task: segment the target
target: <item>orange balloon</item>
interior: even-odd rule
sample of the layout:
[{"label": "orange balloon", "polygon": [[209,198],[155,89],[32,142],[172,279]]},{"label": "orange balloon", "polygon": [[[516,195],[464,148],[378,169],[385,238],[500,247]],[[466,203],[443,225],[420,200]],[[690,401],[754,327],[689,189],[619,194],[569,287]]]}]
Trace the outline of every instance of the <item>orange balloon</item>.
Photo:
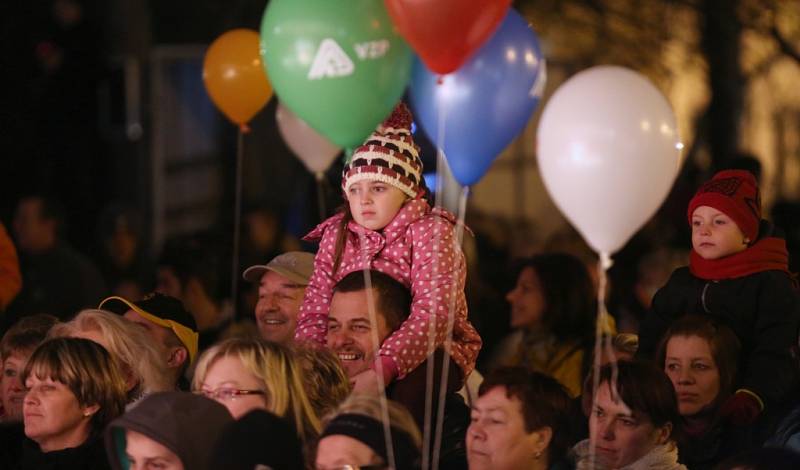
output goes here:
[{"label": "orange balloon", "polygon": [[213,42],[206,53],[203,66],[203,78],[206,89],[216,107],[229,119],[240,126],[243,131],[247,130],[246,124],[264,107],[274,93],[268,79],[261,58],[259,48],[259,34],[255,31],[247,29],[234,29],[223,34]]}]

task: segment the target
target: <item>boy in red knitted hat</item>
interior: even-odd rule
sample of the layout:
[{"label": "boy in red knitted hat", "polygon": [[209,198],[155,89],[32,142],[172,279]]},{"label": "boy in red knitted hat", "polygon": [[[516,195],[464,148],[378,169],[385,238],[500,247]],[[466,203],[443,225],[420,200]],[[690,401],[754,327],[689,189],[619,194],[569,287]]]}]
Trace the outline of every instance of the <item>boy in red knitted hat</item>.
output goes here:
[{"label": "boy in red knitted hat", "polygon": [[375,380],[381,380],[386,385],[395,380],[404,378],[426,360],[427,356],[444,343],[448,326],[448,318],[452,318],[453,336],[450,353],[463,381],[473,369],[482,343],[480,337],[468,320],[464,288],[466,273],[464,253],[455,243],[455,217],[442,208],[431,208],[426,199],[427,191],[422,174],[422,163],[411,133],[412,113],[400,102],[390,117],[380,125],[354,153],[343,171],[342,186],[346,202],[341,212],[323,222],[303,239],[320,242],[319,250],[315,258],[314,270],[299,315],[295,338],[325,345],[329,310],[334,285],[351,272],[372,269],[385,273],[409,288],[413,296],[410,315],[394,333],[382,343],[376,363],[368,370],[355,376],[355,391],[376,391]]},{"label": "boy in red knitted hat", "polygon": [[[758,185],[752,173],[741,170],[724,170],[702,185],[688,205],[687,216],[692,229],[692,247],[689,266],[676,269],[667,284],[654,295],[652,306],[640,327],[640,343],[638,355],[651,357],[664,332],[675,319],[687,314],[709,315],[731,327],[743,345],[735,392],[730,397],[720,397],[702,410],[696,418],[710,423],[719,421],[734,425],[752,425],[764,411],[774,411],[786,402],[798,383],[798,371],[791,353],[797,342],[800,325],[800,300],[794,279],[788,270],[788,254],[784,240],[776,235],[774,226],[761,218],[761,203]],[[689,393],[678,400],[695,399]]]}]

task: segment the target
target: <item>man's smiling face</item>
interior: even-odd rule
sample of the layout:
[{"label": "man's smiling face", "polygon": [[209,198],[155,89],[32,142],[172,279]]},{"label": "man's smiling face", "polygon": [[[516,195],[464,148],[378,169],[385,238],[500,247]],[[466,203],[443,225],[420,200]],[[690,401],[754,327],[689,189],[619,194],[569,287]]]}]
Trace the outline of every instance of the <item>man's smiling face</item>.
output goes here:
[{"label": "man's smiling face", "polygon": [[258,291],[258,300],[255,310],[255,318],[262,338],[266,340],[284,344],[288,344],[292,339],[295,332],[298,314],[305,292],[305,286],[296,284],[284,276],[267,269],[261,278]]},{"label": "man's smiling face", "polygon": [[[370,320],[368,305],[367,290],[351,292],[335,292],[332,298],[328,321],[327,345],[339,357],[347,374],[351,377],[370,368],[374,360],[380,345],[390,333],[384,317],[378,309],[379,302],[378,293],[373,290],[373,298],[376,304],[375,326]],[[373,328],[376,328],[379,340],[377,345],[373,340]]]}]

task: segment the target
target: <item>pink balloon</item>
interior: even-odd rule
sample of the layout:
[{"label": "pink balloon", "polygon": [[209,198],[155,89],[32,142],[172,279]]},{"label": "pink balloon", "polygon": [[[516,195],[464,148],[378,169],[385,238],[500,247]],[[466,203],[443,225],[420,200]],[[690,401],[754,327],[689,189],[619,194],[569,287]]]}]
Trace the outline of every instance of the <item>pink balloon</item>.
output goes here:
[{"label": "pink balloon", "polygon": [[278,103],[276,114],[276,119],[280,133],[289,148],[307,168],[311,172],[317,175],[325,172],[331,165],[341,149],[312,128],[281,103]]}]

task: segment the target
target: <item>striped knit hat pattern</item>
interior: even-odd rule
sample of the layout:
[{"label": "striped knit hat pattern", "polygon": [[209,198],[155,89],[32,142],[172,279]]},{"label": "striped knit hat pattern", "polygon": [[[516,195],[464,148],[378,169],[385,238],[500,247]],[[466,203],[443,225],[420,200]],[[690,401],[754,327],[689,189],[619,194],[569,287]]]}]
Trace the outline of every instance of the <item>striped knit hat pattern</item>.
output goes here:
[{"label": "striped knit hat pattern", "polygon": [[425,192],[421,185],[422,171],[422,164],[419,154],[419,148],[414,142],[411,134],[412,116],[407,106],[400,101],[389,117],[368,137],[364,144],[355,150],[350,160],[344,167],[342,181],[342,188],[346,194],[353,183],[364,180],[378,180],[395,187],[413,199]]}]

